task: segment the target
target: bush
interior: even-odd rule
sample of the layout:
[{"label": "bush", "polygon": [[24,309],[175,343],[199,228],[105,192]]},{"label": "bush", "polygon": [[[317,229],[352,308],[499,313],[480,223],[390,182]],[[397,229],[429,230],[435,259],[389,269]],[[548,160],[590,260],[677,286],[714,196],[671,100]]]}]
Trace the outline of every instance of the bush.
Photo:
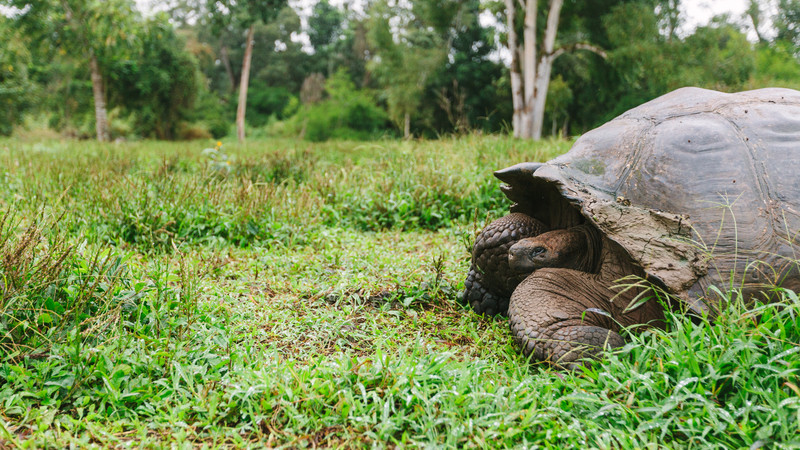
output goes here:
[{"label": "bush", "polygon": [[379,136],[385,128],[387,121],[386,115],[383,111],[371,104],[360,99],[350,104],[339,104],[329,100],[313,106],[304,112],[305,139],[314,142],[324,141],[333,138],[355,140],[365,140]]},{"label": "bush", "polygon": [[187,140],[210,139],[212,138],[212,135],[206,127],[202,124],[182,124],[178,131],[177,138],[181,140]]},{"label": "bush", "polygon": [[748,83],[745,87],[748,89],[755,89],[767,86],[776,87],[785,87],[795,89],[800,89],[800,62],[792,54],[793,50],[791,46],[785,43],[779,42],[772,46],[759,45],[757,48],[756,63],[756,69]]},{"label": "bush", "polygon": [[211,134],[214,139],[220,139],[228,135],[231,127],[231,123],[227,120],[221,117],[213,119],[208,122],[208,130]]},{"label": "bush", "polygon": [[188,115],[186,119],[191,123],[202,123],[214,139],[219,139],[228,135],[233,121],[233,116],[229,115],[225,105],[219,97],[205,89],[201,89],[195,102],[195,107]]},{"label": "bush", "polygon": [[273,87],[267,86],[262,83],[255,83],[250,85],[248,93],[247,110],[247,121],[249,125],[256,127],[264,126],[270,119],[273,116],[279,119],[285,119],[283,112],[293,96],[286,87]]},{"label": "bush", "polygon": [[[327,99],[315,104],[302,107],[297,112],[289,121],[288,128],[297,134],[301,135],[309,141],[318,142],[334,138],[354,140],[364,140],[379,137],[391,128],[385,111],[378,107],[371,93],[365,90],[358,90],[345,71],[341,70],[326,81]],[[291,109],[291,102],[287,102],[287,109]]]}]

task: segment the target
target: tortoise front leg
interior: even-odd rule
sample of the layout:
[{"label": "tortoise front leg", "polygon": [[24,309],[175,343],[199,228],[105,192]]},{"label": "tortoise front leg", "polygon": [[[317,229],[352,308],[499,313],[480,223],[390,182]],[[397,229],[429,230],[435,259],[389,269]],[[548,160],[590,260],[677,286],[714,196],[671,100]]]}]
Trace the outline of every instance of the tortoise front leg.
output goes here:
[{"label": "tortoise front leg", "polygon": [[508,313],[513,337],[525,355],[560,366],[571,368],[580,364],[582,359],[598,357],[604,349],[623,346],[624,342],[619,332],[622,327],[663,319],[663,312],[659,304],[652,299],[635,311],[624,313],[625,308],[638,292],[632,289],[623,296],[618,296],[611,302],[617,293],[609,288],[612,283],[602,280],[596,275],[569,269],[540,269],[524,280],[514,292],[511,298]]},{"label": "tortoise front leg", "polygon": [[531,271],[519,272],[509,268],[508,249],[521,239],[537,235],[546,230],[545,225],[536,219],[521,213],[512,213],[487,225],[477,237],[473,250],[471,266],[465,281],[465,289],[461,297],[462,303],[468,304],[479,314],[495,315],[506,314],[510,297],[515,288]]},{"label": "tortoise front leg", "polygon": [[504,314],[508,311],[509,298],[489,289],[484,285],[483,274],[472,263],[465,282],[465,289],[461,295],[461,304],[470,305],[477,314],[485,314],[491,316],[499,314]]}]

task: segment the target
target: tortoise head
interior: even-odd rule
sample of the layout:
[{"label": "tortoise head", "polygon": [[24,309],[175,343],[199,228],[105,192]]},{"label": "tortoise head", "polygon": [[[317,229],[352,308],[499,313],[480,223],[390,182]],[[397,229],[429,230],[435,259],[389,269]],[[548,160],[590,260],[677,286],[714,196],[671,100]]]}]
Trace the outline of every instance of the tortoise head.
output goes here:
[{"label": "tortoise head", "polygon": [[521,273],[530,273],[537,269],[546,267],[561,268],[566,268],[588,272],[593,271],[599,255],[595,248],[595,240],[592,232],[587,225],[583,225],[564,229],[555,230],[532,237],[519,240],[508,250],[509,264],[511,269]]}]

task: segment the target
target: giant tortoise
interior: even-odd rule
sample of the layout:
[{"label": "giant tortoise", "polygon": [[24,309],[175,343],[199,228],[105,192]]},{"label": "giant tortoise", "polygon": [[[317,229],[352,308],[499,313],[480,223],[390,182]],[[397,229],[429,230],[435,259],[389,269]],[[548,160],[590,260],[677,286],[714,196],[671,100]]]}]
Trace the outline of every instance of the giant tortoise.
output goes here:
[{"label": "giant tortoise", "polygon": [[[800,226],[800,91],[772,88],[731,94],[696,88],[682,88],[635,108],[579,138],[569,152],[546,163],[522,163],[496,172],[506,196],[514,203],[510,214],[488,225],[477,237],[462,299],[479,313],[508,315],[514,339],[526,355],[568,367],[587,356],[594,356],[604,347],[623,346],[620,329],[638,324],[660,325],[665,305],[712,316],[725,298],[718,293],[736,288],[747,298],[760,295],[769,296],[776,286],[799,290]],[[656,292],[665,293],[664,301],[656,301]]]}]

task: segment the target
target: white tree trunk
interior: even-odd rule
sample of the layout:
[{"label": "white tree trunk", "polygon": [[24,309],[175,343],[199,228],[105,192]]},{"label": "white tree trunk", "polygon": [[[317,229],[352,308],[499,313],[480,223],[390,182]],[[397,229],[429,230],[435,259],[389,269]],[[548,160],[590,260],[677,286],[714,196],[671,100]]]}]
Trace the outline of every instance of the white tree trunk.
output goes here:
[{"label": "white tree trunk", "polygon": [[410,130],[410,113],[406,112],[404,116],[404,138],[406,139],[410,139],[411,135]]},{"label": "white tree trunk", "polygon": [[249,81],[250,63],[251,63],[254,37],[254,24],[248,30],[244,58],[243,57],[242,71],[240,80],[239,93],[236,122],[237,130],[237,138],[240,143],[244,142],[245,138],[245,118],[247,94]]},{"label": "white tree trunk", "polygon": [[516,2],[512,0],[505,0],[508,31],[508,44],[512,57],[510,73],[514,112],[512,122],[515,137],[541,139],[545,105],[553,61],[555,57],[554,46],[563,0],[550,0],[546,29],[541,54],[537,56],[536,16],[537,12],[537,0],[518,0],[525,14],[521,58],[515,27]]},{"label": "white tree trunk", "polygon": [[516,16],[516,9],[514,0],[505,0],[507,15],[508,39],[508,45],[511,56],[510,76],[512,95],[513,114],[512,117],[512,129],[515,137],[520,137],[521,122],[520,120],[524,103],[523,97],[522,82],[520,71],[519,50],[517,44],[517,38],[514,24]]},{"label": "white tree trunk", "polygon": [[535,93],[532,119],[531,138],[537,140],[541,139],[547,92],[548,92],[550,76],[552,67],[552,59],[546,55],[540,62],[535,83]]},{"label": "white tree trunk", "polygon": [[551,0],[547,21],[547,27],[545,31],[544,46],[536,76],[534,90],[534,100],[531,137],[536,140],[541,139],[546,101],[554,56],[554,48],[561,8],[563,4],[563,0]]},{"label": "white tree trunk", "polygon": [[93,51],[90,54],[90,68],[94,102],[97,140],[101,142],[106,142],[110,140],[110,135],[105,95],[105,90],[96,55]]},{"label": "white tree trunk", "polygon": [[520,137],[527,138],[531,138],[533,130],[534,98],[536,94],[534,88],[534,80],[536,76],[537,52],[536,20],[538,3],[537,0],[526,0],[524,4],[525,15],[524,19],[523,38],[523,66],[522,71],[524,94],[523,110],[520,119],[521,124]]}]

